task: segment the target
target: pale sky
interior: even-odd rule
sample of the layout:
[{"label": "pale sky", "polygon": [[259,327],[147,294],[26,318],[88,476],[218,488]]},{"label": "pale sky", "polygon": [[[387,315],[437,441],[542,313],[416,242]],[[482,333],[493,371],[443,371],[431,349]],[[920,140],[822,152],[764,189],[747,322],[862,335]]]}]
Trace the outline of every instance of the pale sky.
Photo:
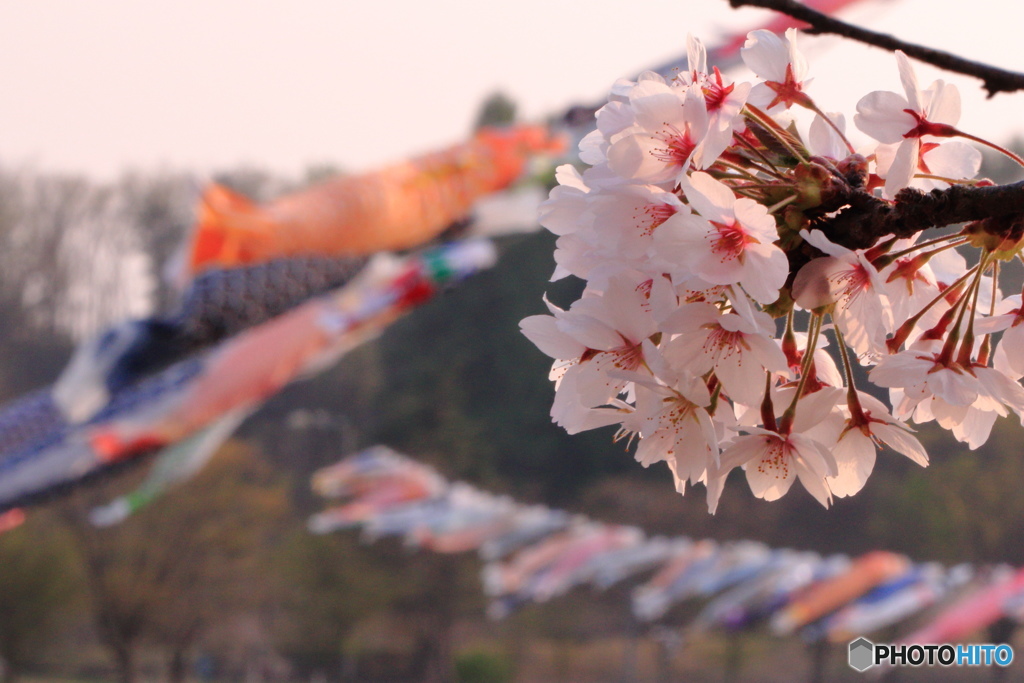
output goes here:
[{"label": "pale sky", "polygon": [[[160,167],[206,172],[246,164],[294,175],[310,164],[329,163],[351,170],[367,169],[464,139],[483,97],[499,88],[519,102],[521,115],[535,117],[603,98],[613,81],[682,54],[688,31],[711,43],[723,31],[752,28],[766,19],[763,11],[729,9],[727,0],[634,0],[628,3],[599,0],[520,0],[506,4],[460,0],[369,2],[338,0],[8,0],[0,4],[0,164],[85,172],[109,179],[125,168],[148,170]],[[1013,70],[1024,71],[1021,31],[1024,5],[1017,0],[864,0],[863,6],[841,15],[851,21]],[[824,109],[853,115],[856,100],[873,89],[901,90],[893,58],[879,50],[810,37],[804,40],[815,79],[810,92]],[[1004,142],[1014,132],[1024,135],[1024,93],[985,101],[976,80],[940,75],[960,86],[965,108],[960,128]],[[918,67],[923,86],[940,76],[938,70]]]}]

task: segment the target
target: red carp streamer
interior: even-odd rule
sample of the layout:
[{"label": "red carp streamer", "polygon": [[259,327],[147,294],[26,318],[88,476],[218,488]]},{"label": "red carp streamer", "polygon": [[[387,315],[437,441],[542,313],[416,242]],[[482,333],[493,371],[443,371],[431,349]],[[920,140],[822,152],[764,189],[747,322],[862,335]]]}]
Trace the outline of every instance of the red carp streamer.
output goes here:
[{"label": "red carp streamer", "polygon": [[338,177],[261,206],[222,186],[211,183],[201,200],[196,231],[189,251],[188,270],[193,274],[212,267],[229,267],[265,261],[276,257],[303,254],[360,254],[405,249],[425,243],[468,214],[474,202],[483,196],[506,188],[522,175],[530,158],[537,154],[563,152],[564,142],[551,136],[545,126],[525,125],[502,128],[483,128],[468,142],[366,174]]}]

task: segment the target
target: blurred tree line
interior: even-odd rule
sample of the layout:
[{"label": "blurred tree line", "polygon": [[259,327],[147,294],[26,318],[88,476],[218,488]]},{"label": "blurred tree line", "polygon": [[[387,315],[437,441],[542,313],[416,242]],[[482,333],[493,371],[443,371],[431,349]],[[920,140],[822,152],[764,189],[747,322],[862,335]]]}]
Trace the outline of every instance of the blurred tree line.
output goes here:
[{"label": "blurred tree line", "polygon": [[[40,671],[120,679],[210,679],[451,680],[482,675],[499,681],[505,657],[518,662],[538,637],[562,644],[563,653],[603,634],[622,634],[628,625],[626,589],[602,595],[578,590],[558,604],[531,607],[500,625],[485,621],[477,558],[412,552],[396,540],[364,545],[353,532],[316,538],[305,531],[304,520],[324,504],[309,493],[309,474],[355,450],[381,442],[437,467],[444,475],[528,502],[541,502],[663,534],[764,541],[768,544],[854,554],[880,547],[922,560],[1024,563],[1024,500],[1016,493],[1024,468],[1017,452],[1020,426],[1003,420],[986,446],[973,453],[924,427],[920,433],[934,459],[927,471],[886,453],[865,491],[827,511],[801,492],[769,505],[750,496],[741,480],[728,486],[716,517],[707,515],[702,488],[678,497],[665,467],[641,468],[607,430],[570,437],[550,423],[549,361],[518,333],[518,320],[543,311],[542,293],[561,305],[576,297],[579,282],[551,283],[553,236],[540,232],[501,239],[499,265],[398,321],[377,340],[352,352],[330,371],[286,389],[249,420],[206,470],[115,528],[95,529],[85,521],[88,509],[138,484],[143,467],[29,512],[27,524],[0,536],[0,657],[5,680]],[[0,397],[8,399],[54,380],[75,342],[117,320],[166,308],[176,295],[161,277],[190,226],[199,185],[187,174],[128,174],[112,184],[0,167]],[[216,178],[257,199],[265,199],[335,171],[319,167],[299,182],[244,168]],[[515,106],[495,98],[490,116],[511,117]]]}]

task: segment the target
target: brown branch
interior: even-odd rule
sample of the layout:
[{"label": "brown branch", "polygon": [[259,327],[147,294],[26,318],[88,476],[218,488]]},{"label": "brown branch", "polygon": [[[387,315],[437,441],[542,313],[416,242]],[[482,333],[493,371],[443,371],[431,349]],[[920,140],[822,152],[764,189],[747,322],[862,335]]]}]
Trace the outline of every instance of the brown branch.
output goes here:
[{"label": "brown branch", "polygon": [[834,34],[891,51],[901,50],[909,56],[945,70],[981,79],[989,98],[999,92],[1013,92],[1024,89],[1024,74],[1005,70],[981,63],[965,59],[956,55],[924,46],[908,43],[888,35],[864,29],[832,18],[793,0],[729,0],[731,7],[738,8],[747,6],[774,10],[806,23],[811,27],[807,32],[817,34]]},{"label": "brown branch", "polygon": [[814,226],[824,231],[832,241],[852,249],[868,248],[884,235],[908,237],[921,230],[972,221],[1024,214],[1024,180],[1013,184],[992,186],[955,185],[943,190],[933,190],[927,193],[912,189],[904,189],[898,194],[893,204],[873,196],[863,189],[852,189],[840,199],[844,206],[837,215],[817,220]]},{"label": "brown branch", "polygon": [[[868,249],[884,236],[909,237],[922,230],[975,221],[983,221],[979,226],[985,232],[1018,241],[1024,234],[1024,180],[1013,184],[994,186],[955,185],[943,190],[936,190],[926,193],[913,189],[903,189],[893,203],[874,196],[862,187],[835,187],[839,191],[817,210],[821,214],[807,227],[820,230],[834,243],[853,249]],[[806,243],[789,253],[791,279],[805,263],[822,254]]]}]

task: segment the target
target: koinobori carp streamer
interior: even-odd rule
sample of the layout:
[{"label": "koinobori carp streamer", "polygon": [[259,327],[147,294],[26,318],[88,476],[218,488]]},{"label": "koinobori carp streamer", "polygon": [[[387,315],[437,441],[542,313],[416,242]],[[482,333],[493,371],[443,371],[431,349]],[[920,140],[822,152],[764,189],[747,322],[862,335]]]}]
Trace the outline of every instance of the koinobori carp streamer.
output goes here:
[{"label": "koinobori carp streamer", "polygon": [[213,267],[228,267],[265,261],[276,257],[301,254],[366,254],[412,248],[428,241],[467,216],[474,202],[485,195],[507,188],[522,175],[530,159],[538,153],[561,151],[562,143],[550,135],[544,126],[523,125],[505,128],[483,128],[468,142],[365,174],[336,177],[302,191],[260,205],[218,184],[209,185],[201,200],[196,229],[188,254],[188,270],[194,274]]}]

